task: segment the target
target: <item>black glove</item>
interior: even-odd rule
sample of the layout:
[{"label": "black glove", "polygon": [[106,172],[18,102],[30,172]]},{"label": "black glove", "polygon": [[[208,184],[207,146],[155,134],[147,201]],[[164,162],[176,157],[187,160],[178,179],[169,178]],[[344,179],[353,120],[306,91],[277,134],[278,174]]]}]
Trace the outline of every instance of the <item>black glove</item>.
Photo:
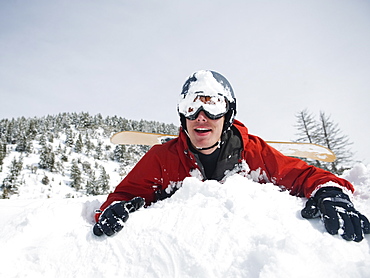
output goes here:
[{"label": "black glove", "polygon": [[136,197],[129,201],[123,201],[113,204],[106,208],[100,216],[98,221],[93,228],[93,232],[96,236],[100,236],[104,234],[110,236],[122,230],[124,223],[129,219],[129,214],[137,210],[143,206],[146,200],[140,197]]},{"label": "black glove", "polygon": [[370,233],[370,224],[367,218],[356,210],[348,195],[344,193],[340,188],[334,187],[323,187],[317,191],[314,197],[309,198],[304,208],[301,212],[302,217],[308,219],[314,218],[320,216],[320,213],[324,222],[326,230],[332,235],[337,234],[339,229],[342,228],[343,232],[342,237],[346,240],[360,242],[363,238],[363,233],[368,234]]}]

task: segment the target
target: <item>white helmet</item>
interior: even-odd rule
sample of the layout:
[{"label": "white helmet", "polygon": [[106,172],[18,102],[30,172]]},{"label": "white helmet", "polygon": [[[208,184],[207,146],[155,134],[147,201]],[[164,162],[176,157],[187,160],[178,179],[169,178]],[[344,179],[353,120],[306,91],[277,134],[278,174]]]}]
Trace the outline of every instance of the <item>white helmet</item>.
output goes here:
[{"label": "white helmet", "polygon": [[179,99],[177,107],[182,127],[186,130],[186,118],[192,120],[196,119],[200,111],[204,111],[207,116],[211,119],[218,119],[225,115],[225,122],[223,131],[226,131],[233,123],[236,113],[236,99],[232,87],[226,78],[220,74],[216,72],[208,70],[201,70],[194,73],[188,78],[183,86]]}]

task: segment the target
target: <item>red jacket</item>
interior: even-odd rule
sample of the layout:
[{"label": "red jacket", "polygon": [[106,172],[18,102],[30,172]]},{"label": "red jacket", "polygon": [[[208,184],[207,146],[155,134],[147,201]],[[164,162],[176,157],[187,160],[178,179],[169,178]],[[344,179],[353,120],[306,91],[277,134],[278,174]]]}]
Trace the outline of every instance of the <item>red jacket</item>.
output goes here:
[{"label": "red jacket", "polygon": [[[146,206],[158,200],[156,192],[161,191],[168,190],[175,186],[180,184],[185,178],[190,176],[190,172],[195,169],[199,169],[199,165],[196,161],[194,154],[189,151],[186,134],[182,131],[180,131],[179,137],[168,142],[162,145],[155,145],[147,152],[132,170],[119,184],[113,193],[109,194],[107,199],[101,206],[102,211],[114,201],[130,200],[134,197],[139,196],[145,198]],[[242,144],[243,146],[239,162],[245,161],[248,165],[250,169],[249,174],[257,181],[261,183],[271,182],[276,185],[282,186],[289,190],[291,195],[310,197],[311,193],[320,185],[332,181],[354,192],[353,186],[347,181],[338,177],[331,173],[310,165],[299,159],[285,156],[270,146],[260,138],[254,135],[248,134],[248,129],[240,122],[235,120],[233,126],[237,128],[242,138]]]}]

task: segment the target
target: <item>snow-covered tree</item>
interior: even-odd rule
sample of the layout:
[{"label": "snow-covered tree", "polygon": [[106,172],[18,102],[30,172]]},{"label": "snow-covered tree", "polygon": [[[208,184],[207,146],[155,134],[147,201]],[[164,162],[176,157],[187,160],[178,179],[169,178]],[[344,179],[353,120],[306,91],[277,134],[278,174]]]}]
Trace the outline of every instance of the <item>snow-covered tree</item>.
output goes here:
[{"label": "snow-covered tree", "polygon": [[20,184],[19,177],[21,171],[23,167],[23,162],[22,155],[18,160],[14,157],[9,168],[9,173],[5,179],[4,179],[2,184],[1,187],[3,192],[2,193],[2,197],[3,199],[8,198],[12,195],[17,193],[18,192],[18,188]]},{"label": "snow-covered tree", "polygon": [[86,182],[86,194],[89,195],[98,195],[99,193],[96,179],[94,171],[90,171],[89,176]]},{"label": "snow-covered tree", "polygon": [[73,159],[72,163],[70,175],[71,179],[72,180],[70,185],[77,190],[77,191],[81,189],[82,185],[82,180],[81,171],[75,159],[74,161]]},{"label": "snow-covered tree", "polygon": [[108,193],[109,189],[109,183],[110,177],[107,173],[104,167],[102,165],[101,168],[100,175],[98,180],[99,190],[100,194],[104,194]]},{"label": "snow-covered tree", "polygon": [[66,138],[65,143],[67,147],[72,147],[74,142],[73,135],[73,131],[69,128],[67,128],[66,131]]},{"label": "snow-covered tree", "polygon": [[48,145],[44,145],[41,149],[40,156],[39,166],[41,169],[45,169],[50,171],[52,172],[56,169],[55,166],[55,155],[53,151],[52,146]]},{"label": "snow-covered tree", "polygon": [[5,158],[7,154],[6,147],[6,143],[0,141],[0,173],[2,168],[4,158]]},{"label": "snow-covered tree", "polygon": [[81,133],[80,133],[77,138],[74,148],[74,151],[77,153],[81,153],[82,151],[83,145]]},{"label": "snow-covered tree", "polygon": [[99,160],[102,159],[103,153],[102,147],[103,143],[104,142],[99,141],[95,149],[95,153],[94,158]]}]

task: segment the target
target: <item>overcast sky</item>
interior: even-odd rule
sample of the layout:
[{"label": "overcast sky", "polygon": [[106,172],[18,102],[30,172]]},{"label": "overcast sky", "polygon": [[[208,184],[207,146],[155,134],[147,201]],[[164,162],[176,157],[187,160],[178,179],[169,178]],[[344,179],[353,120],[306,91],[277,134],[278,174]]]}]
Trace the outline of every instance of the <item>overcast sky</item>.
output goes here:
[{"label": "overcast sky", "polygon": [[86,112],[108,116],[118,115],[130,119],[144,119],[179,124],[176,103],[183,83],[190,74],[200,69],[212,69],[225,75],[232,84],[238,100],[238,119],[249,127],[250,133],[258,135],[267,140],[296,140],[295,114],[306,108],[318,116],[320,111],[325,112],[353,142],[352,151],[356,152],[356,158],[370,164],[370,152],[368,145],[370,134],[370,16],[370,0],[281,0],[260,1],[242,0],[188,0],[184,1],[156,0],[106,0],[53,1],[45,0],[23,1],[0,1],[0,89],[1,101],[0,118],[43,116],[63,112]]}]

